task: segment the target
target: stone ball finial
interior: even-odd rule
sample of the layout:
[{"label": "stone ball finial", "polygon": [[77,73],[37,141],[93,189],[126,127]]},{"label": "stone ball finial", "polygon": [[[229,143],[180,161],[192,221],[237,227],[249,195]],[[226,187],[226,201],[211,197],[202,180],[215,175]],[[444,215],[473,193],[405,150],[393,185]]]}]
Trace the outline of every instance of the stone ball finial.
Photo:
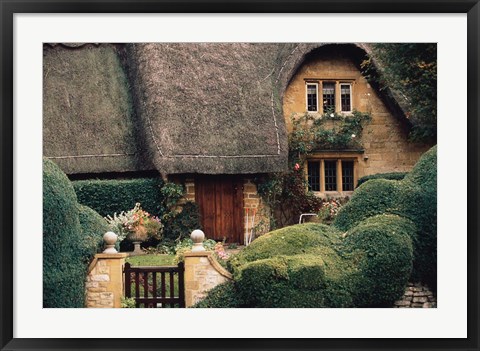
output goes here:
[{"label": "stone ball finial", "polygon": [[205,235],[203,231],[197,229],[197,230],[192,231],[191,235],[190,236],[192,240],[194,243],[192,250],[192,252],[206,251],[205,250],[205,248],[203,246],[203,242],[205,238]]},{"label": "stone ball finial", "polygon": [[115,248],[115,244],[118,238],[118,235],[113,232],[106,232],[103,237],[103,239],[106,245],[106,247],[103,253],[110,253],[108,254],[114,253],[118,253],[118,252]]}]

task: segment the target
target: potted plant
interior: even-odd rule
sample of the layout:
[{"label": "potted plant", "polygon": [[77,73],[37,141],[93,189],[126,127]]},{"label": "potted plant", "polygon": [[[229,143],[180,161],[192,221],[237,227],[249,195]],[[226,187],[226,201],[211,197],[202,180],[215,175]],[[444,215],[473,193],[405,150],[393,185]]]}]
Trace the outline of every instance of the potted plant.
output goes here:
[{"label": "potted plant", "polygon": [[139,245],[150,237],[155,237],[160,238],[163,229],[163,225],[157,216],[152,216],[141,208],[140,203],[136,203],[135,207],[127,212],[122,212],[117,216],[116,212],[113,217],[108,216],[106,218],[114,231],[118,231],[119,238],[130,240],[134,245],[134,251],[129,254],[133,255],[139,255],[143,253]]}]

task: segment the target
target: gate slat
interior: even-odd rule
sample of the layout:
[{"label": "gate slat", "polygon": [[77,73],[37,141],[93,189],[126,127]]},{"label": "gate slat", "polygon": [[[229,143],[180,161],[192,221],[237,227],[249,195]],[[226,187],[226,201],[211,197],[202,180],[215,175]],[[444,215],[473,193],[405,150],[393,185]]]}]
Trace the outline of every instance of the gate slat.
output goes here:
[{"label": "gate slat", "polygon": [[[144,290],[144,298],[147,299],[148,297],[148,272],[144,272],[143,275],[144,282],[143,286]],[[150,307],[146,304],[143,306],[146,308]]]},{"label": "gate slat", "polygon": [[[166,286],[165,277],[165,272],[161,272],[161,298],[165,298],[166,297],[165,284]],[[162,304],[162,308],[166,307],[165,306],[165,304]]]},{"label": "gate slat", "polygon": [[136,308],[138,308],[140,307],[139,298],[139,273],[137,270],[135,273],[135,292],[136,304]]},{"label": "gate slat", "polygon": [[[152,282],[153,288],[152,296],[155,298],[157,297],[157,281],[156,276],[157,278],[157,273],[155,272],[153,272]],[[154,308],[157,308],[157,303],[155,303],[151,306]]]},{"label": "gate slat", "polygon": [[[174,296],[174,272],[170,272],[170,297],[173,298]],[[173,309],[174,306],[175,308],[174,303],[172,303],[170,305]]]}]

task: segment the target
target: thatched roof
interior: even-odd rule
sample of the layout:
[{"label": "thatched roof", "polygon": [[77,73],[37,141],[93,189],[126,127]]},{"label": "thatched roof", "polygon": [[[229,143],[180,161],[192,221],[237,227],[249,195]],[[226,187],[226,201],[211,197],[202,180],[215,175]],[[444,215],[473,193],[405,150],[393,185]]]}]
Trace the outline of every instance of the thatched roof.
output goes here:
[{"label": "thatched roof", "polygon": [[[118,172],[141,169],[143,165],[138,159],[139,150],[131,100],[128,89],[129,85],[115,47],[110,45],[94,46],[90,45],[74,50],[55,45],[44,45],[44,68],[43,125],[44,155],[56,162],[67,173],[85,173]],[[147,169],[153,165],[147,165]]]},{"label": "thatched roof", "polygon": [[[282,107],[283,94],[290,80],[309,54],[326,44],[191,43],[179,44],[164,43],[115,45],[78,43],[74,44],[49,44],[44,48],[44,155],[52,158],[68,173],[114,172],[153,169],[168,174],[182,173],[239,174],[285,171],[287,162],[287,139]],[[355,54],[364,55],[368,47],[351,43],[350,48]]]}]

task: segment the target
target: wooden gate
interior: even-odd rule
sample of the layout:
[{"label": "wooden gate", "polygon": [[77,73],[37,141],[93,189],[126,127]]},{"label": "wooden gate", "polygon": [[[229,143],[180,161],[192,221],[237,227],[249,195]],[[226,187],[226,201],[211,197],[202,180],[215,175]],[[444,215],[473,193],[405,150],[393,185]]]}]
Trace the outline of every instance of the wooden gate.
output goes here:
[{"label": "wooden gate", "polygon": [[125,295],[126,298],[135,297],[136,308],[148,308],[185,307],[184,272],[184,263],[182,262],[175,266],[168,266],[152,267],[146,266],[138,267],[133,267],[127,262],[124,267]]},{"label": "wooden gate", "polygon": [[196,197],[196,201],[199,206],[203,230],[207,238],[221,241],[225,239],[230,243],[243,243],[243,233],[244,229],[243,216],[243,182],[240,177],[224,175],[216,176],[209,175],[207,176],[198,176],[196,180],[196,185],[195,189]]}]

